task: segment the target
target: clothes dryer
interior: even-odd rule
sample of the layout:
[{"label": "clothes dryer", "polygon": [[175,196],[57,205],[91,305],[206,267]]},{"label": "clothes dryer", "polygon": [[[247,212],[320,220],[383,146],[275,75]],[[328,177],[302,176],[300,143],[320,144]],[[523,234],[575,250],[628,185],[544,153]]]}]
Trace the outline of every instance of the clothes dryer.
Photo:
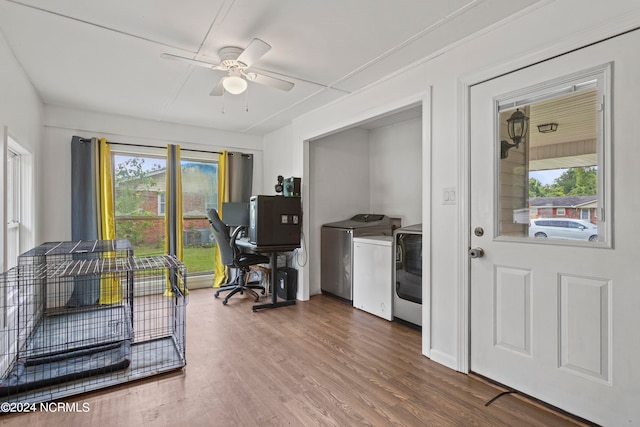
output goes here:
[{"label": "clothes dryer", "polygon": [[420,326],[422,325],[422,223],[394,230],[394,251],[395,267],[393,271],[394,296],[393,303],[393,313],[394,317],[411,323]]}]

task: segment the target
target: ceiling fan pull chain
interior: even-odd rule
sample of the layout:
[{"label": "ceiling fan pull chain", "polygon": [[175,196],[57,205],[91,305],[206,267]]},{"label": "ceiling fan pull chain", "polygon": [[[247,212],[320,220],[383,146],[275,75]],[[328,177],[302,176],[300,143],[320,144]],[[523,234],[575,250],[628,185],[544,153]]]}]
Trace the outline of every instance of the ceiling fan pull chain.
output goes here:
[{"label": "ceiling fan pull chain", "polygon": [[247,87],[247,90],[245,92],[245,112],[248,112],[249,110],[249,104],[248,93],[249,91]]}]

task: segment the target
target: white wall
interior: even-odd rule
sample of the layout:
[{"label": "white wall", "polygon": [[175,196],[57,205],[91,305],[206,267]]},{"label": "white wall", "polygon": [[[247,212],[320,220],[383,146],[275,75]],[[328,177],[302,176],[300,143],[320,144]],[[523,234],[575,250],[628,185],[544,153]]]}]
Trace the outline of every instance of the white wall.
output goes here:
[{"label": "white wall", "polygon": [[313,215],[307,215],[304,222],[308,227],[306,244],[310,279],[310,286],[298,290],[298,296],[303,299],[308,299],[312,295],[320,293],[320,236],[322,224],[346,219],[357,213],[368,212],[370,207],[369,180],[369,131],[355,128],[325,137],[312,142],[309,148],[310,154],[309,178],[307,183],[309,190],[309,211]]},{"label": "white wall", "polygon": [[253,193],[257,194],[275,195],[275,185],[277,181],[277,177],[281,175],[286,178],[289,177],[299,177],[302,172],[302,165],[296,163],[295,159],[300,157],[301,147],[296,147],[296,149],[291,149],[291,126],[287,126],[266,136],[265,135],[263,147],[264,171],[262,178],[263,184],[262,193]]},{"label": "white wall", "polygon": [[372,129],[369,136],[370,146],[370,207],[369,212],[383,214],[402,219],[402,226],[422,223],[422,119],[412,119],[395,124]]},{"label": "white wall", "polygon": [[[29,241],[39,241],[39,219],[41,215],[41,184],[43,178],[40,172],[43,157],[40,153],[42,134],[43,106],[39,97],[27,77],[9,49],[2,35],[0,33],[0,142],[4,136],[5,126],[9,135],[27,151],[32,155],[34,173],[33,185],[35,216],[32,224],[28,224],[27,228],[20,229],[22,234],[26,233]],[[4,201],[6,197],[4,193],[4,184],[0,178],[0,200]],[[4,164],[0,161],[0,177],[4,176]],[[4,224],[6,220],[0,211],[0,224]],[[5,240],[0,230],[0,243]]]},{"label": "white wall", "polygon": [[58,241],[71,239],[71,155],[71,136],[107,138],[108,141],[164,147],[168,144],[178,144],[184,149],[191,149],[217,151],[224,149],[254,154],[254,174],[253,191],[258,194],[264,190],[261,179],[263,175],[262,138],[258,136],[221,131],[212,129],[152,121],[53,106],[45,106],[42,154],[46,161],[42,165],[42,173],[44,178],[42,203],[43,223],[42,241]]},{"label": "white wall", "polygon": [[[421,101],[430,107],[430,114],[424,119],[423,128],[428,130],[423,139],[423,152],[431,164],[423,165],[424,174],[422,190],[425,197],[434,197],[423,201],[430,211],[422,211],[423,221],[432,231],[424,239],[431,248],[431,257],[423,262],[431,267],[430,271],[431,327],[423,330],[423,337],[430,337],[430,358],[453,368],[461,367],[467,337],[461,331],[466,325],[459,325],[460,316],[465,307],[462,289],[466,284],[466,277],[462,277],[467,261],[463,235],[469,231],[459,229],[465,214],[467,199],[466,165],[461,163],[464,157],[459,149],[467,144],[459,136],[465,134],[466,113],[464,106],[466,84],[480,81],[556,55],[640,25],[640,4],[635,0],[620,0],[605,2],[589,2],[588,8],[579,0],[544,1],[522,13],[463,42],[442,51],[379,83],[294,120],[289,145],[277,147],[283,152],[302,152],[290,168],[302,168],[303,188],[314,185],[310,141],[389,111]],[[458,205],[442,205],[442,191],[448,187],[458,188]],[[309,289],[312,278],[308,276],[308,264],[301,273],[301,287]],[[311,217],[316,216],[316,208],[303,193],[303,205]],[[431,99],[421,99],[430,89]],[[311,248],[316,243],[309,241]]]}]

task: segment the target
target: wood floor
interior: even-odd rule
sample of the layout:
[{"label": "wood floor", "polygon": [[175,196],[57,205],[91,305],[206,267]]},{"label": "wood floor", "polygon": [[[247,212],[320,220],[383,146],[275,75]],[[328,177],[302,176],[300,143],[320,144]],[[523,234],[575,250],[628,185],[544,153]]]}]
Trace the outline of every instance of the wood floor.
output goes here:
[{"label": "wood floor", "polygon": [[214,298],[212,289],[191,290],[187,312],[187,366],[182,370],[99,391],[71,397],[66,402],[77,403],[78,412],[32,413],[0,416],[0,425],[39,427],[103,425],[108,426],[178,425],[199,426],[559,426],[581,425],[574,421],[513,395],[504,395],[490,405],[484,404],[504,390],[436,364],[420,354],[421,333],[397,322],[388,322],[328,297],[317,296],[293,306],[257,312],[250,310],[254,300],[246,296],[234,296],[226,307]]}]

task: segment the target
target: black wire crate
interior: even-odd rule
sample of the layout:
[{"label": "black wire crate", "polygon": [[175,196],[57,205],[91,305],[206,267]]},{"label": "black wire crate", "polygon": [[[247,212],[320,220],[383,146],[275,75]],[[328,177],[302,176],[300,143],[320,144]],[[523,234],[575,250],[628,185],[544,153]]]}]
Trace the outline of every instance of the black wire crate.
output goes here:
[{"label": "black wire crate", "polygon": [[[186,363],[185,341],[187,292],[185,266],[173,256],[135,257],[128,251],[114,254],[107,251],[64,254],[43,254],[36,248],[34,257],[22,255],[18,266],[0,275],[3,321],[0,339],[0,401],[33,402],[47,401],[132,380],[183,367]],[[71,247],[71,241],[57,247]]]}]

